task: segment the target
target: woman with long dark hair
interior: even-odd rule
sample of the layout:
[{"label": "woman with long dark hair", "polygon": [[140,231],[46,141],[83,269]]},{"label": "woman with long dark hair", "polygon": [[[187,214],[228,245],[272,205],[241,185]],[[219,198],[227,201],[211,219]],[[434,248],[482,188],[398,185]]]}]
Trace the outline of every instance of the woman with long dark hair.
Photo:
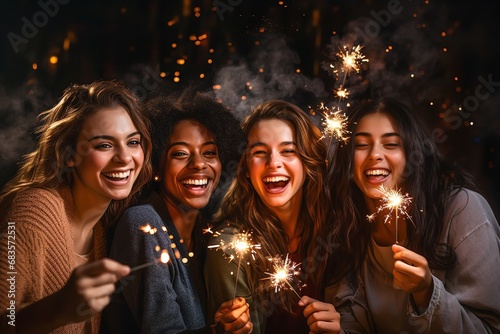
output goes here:
[{"label": "woman with long dark hair", "polygon": [[[331,239],[334,246],[329,276],[331,285],[327,290],[327,296],[341,314],[341,327],[349,332],[370,332],[389,333],[402,332],[433,333],[486,333],[500,330],[500,287],[496,279],[500,274],[500,230],[491,208],[482,196],[475,191],[469,175],[446,163],[423,126],[405,105],[390,99],[379,99],[362,104],[352,114],[349,121],[351,137],[347,143],[338,147],[329,170],[328,182],[333,209],[331,220]],[[390,191],[399,193],[404,202],[388,203]]]}]

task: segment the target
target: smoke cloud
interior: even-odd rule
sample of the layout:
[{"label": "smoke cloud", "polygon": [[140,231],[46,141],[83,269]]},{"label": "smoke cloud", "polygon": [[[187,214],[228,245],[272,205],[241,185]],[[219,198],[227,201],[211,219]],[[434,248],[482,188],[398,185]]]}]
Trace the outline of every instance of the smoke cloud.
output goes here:
[{"label": "smoke cloud", "polygon": [[240,60],[235,64],[228,65],[221,68],[216,75],[214,82],[221,87],[214,90],[217,99],[230,108],[238,119],[242,119],[259,103],[272,99],[281,99],[298,104],[297,97],[299,92],[312,94],[318,98],[324,97],[328,94],[325,89],[323,81],[317,78],[312,79],[296,71],[300,62],[300,56],[287,45],[284,37],[278,36],[273,36],[262,42],[260,47],[252,52],[248,60]]}]

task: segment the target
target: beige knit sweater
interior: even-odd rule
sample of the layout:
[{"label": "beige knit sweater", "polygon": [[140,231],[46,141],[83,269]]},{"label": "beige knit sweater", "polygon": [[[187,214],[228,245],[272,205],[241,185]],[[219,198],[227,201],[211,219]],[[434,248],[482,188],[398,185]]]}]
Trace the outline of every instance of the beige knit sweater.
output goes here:
[{"label": "beige knit sweater", "polygon": [[[7,316],[12,312],[7,309],[14,299],[12,292],[15,292],[15,306],[16,312],[23,307],[54,293],[63,287],[75,266],[75,255],[71,230],[70,219],[73,209],[73,200],[69,188],[51,189],[32,188],[21,191],[14,198],[10,206],[6,208],[0,208],[0,327],[0,333],[11,332],[13,328],[9,323],[12,319]],[[105,239],[103,227],[98,223],[94,228],[94,246],[91,261],[102,258],[105,252]],[[84,333],[85,322],[65,326],[58,329],[53,333]],[[100,315],[91,318],[92,328],[91,333],[99,333]],[[15,288],[12,284],[15,280]]]}]

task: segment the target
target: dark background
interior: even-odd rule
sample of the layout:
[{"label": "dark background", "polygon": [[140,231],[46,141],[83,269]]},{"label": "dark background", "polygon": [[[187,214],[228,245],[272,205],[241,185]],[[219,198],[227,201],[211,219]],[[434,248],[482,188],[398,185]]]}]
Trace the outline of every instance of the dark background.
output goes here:
[{"label": "dark background", "polygon": [[39,1],[1,1],[0,98],[0,187],[14,175],[21,155],[31,150],[36,139],[32,134],[37,114],[55,104],[65,87],[73,83],[87,83],[100,79],[115,79],[123,81],[142,99],[155,90],[181,90],[187,87],[214,94],[240,118],[256,103],[269,98],[282,98],[295,103],[308,110],[318,126],[322,124],[318,107],[321,101],[334,106],[338,101],[333,92],[345,76],[333,76],[331,65],[338,69],[337,47],[360,45],[369,62],[361,64],[359,73],[350,72],[345,84],[351,93],[346,101],[352,106],[365,99],[383,96],[397,97],[417,109],[429,128],[439,134],[438,147],[451,160],[455,161],[475,176],[479,188],[500,217],[500,115],[499,26],[500,2],[483,0],[469,1],[407,0],[397,1],[353,0],[337,1],[171,0],[120,1],[43,0]]}]

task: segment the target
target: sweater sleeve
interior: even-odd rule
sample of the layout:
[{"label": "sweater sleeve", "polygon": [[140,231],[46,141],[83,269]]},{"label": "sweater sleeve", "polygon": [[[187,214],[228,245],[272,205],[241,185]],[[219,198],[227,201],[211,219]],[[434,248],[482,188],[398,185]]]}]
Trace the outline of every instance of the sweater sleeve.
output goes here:
[{"label": "sweater sleeve", "polygon": [[[118,222],[112,244],[110,256],[118,261],[133,267],[156,261],[161,256],[161,250],[167,250],[171,260],[166,264],[158,263],[133,272],[121,280],[121,286],[117,292],[118,296],[114,296],[109,308],[104,314],[107,325],[115,326],[123,323],[127,316],[125,312],[132,316],[135,329],[127,328],[125,332],[160,333],[179,333],[187,329],[183,316],[183,312],[190,312],[182,309],[179,300],[185,297],[178,294],[173,282],[175,276],[179,277],[179,273],[176,267],[175,254],[172,249],[168,233],[163,230],[164,225],[161,219],[151,206],[143,205],[127,209]],[[147,225],[156,230],[154,234],[144,232],[140,228]],[[187,289],[191,286],[189,281],[183,281],[181,285]],[[117,305],[119,299],[126,305]],[[205,319],[199,319],[202,328]],[[109,327],[109,332],[117,332]]]},{"label": "sweater sleeve", "polygon": [[261,333],[261,320],[259,320],[258,307],[254,302],[252,294],[252,290],[248,280],[248,272],[250,268],[246,261],[242,261],[239,268],[238,281],[236,281],[236,276],[238,269],[238,260],[232,250],[224,247],[218,247],[221,243],[227,245],[237,231],[234,227],[226,227],[218,231],[217,236],[211,239],[205,260],[205,269],[204,269],[208,303],[207,312],[208,321],[212,321],[221,304],[226,301],[233,299],[236,285],[236,297],[244,297],[250,306],[251,316],[251,320],[254,326],[252,333],[257,334]]},{"label": "sweater sleeve", "polygon": [[438,273],[433,276],[434,290],[428,307],[423,314],[419,314],[409,305],[410,319],[422,333],[485,333],[500,332],[500,285],[497,280],[500,275],[500,230],[497,222],[488,204],[482,196],[474,192],[468,191],[462,191],[455,199],[451,207],[448,243],[454,248],[458,261],[456,267],[445,274]]},{"label": "sweater sleeve", "polygon": [[50,191],[41,189],[28,189],[17,194],[0,223],[0,248],[5,256],[0,257],[0,300],[2,323],[0,327],[4,333],[6,321],[15,320],[15,313],[24,307],[53,293],[63,287],[72,270],[72,262],[63,255],[67,254],[68,226],[64,226],[62,215],[64,211],[62,200]]}]

